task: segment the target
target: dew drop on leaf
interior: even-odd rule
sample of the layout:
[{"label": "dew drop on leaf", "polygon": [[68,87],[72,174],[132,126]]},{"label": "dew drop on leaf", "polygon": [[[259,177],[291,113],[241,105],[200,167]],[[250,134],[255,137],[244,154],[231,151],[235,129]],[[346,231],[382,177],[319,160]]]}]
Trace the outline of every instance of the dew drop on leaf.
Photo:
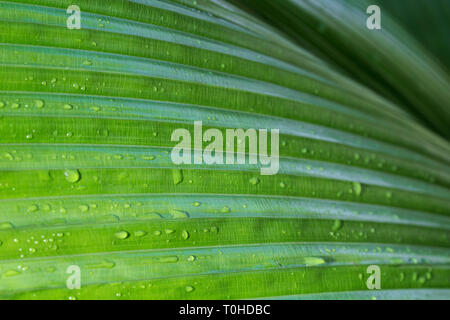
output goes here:
[{"label": "dew drop on leaf", "polygon": [[323,258],[317,257],[307,257],[303,258],[304,265],[305,264],[309,266],[313,266],[320,265],[325,263],[325,260]]},{"label": "dew drop on leaf", "polygon": [[339,231],[337,230],[341,229],[342,225],[343,224],[341,220],[335,220],[333,224],[332,229],[334,231]]},{"label": "dew drop on leaf", "polygon": [[111,269],[115,267],[115,263],[113,261],[105,260],[97,263],[94,263],[86,265],[88,269]]},{"label": "dew drop on leaf", "polygon": [[231,211],[231,209],[229,207],[225,206],[221,209],[222,214],[223,213],[230,213]]},{"label": "dew drop on leaf", "polygon": [[134,234],[136,237],[141,237],[146,235],[147,233],[145,231],[139,230],[137,231],[135,231]]},{"label": "dew drop on leaf", "polygon": [[127,238],[129,237],[129,233],[126,231],[120,231],[115,233],[115,237],[122,240]]},{"label": "dew drop on leaf", "polygon": [[89,206],[87,205],[80,205],[79,208],[81,211],[82,212],[84,213],[89,211]]},{"label": "dew drop on leaf", "polygon": [[27,209],[27,212],[32,213],[30,212],[34,212],[38,210],[38,206],[34,205],[30,205]]},{"label": "dew drop on leaf", "polygon": [[3,230],[10,229],[14,228],[13,224],[9,222],[2,222],[4,223],[0,223],[0,230]]},{"label": "dew drop on leaf", "polygon": [[189,217],[189,216],[186,212],[178,210],[172,209],[171,211],[170,209],[170,214],[173,219],[185,219]]},{"label": "dew drop on leaf", "polygon": [[165,229],[165,233],[168,234],[173,234],[175,231],[176,230],[170,229]]},{"label": "dew drop on leaf", "polygon": [[186,286],[185,289],[186,292],[189,293],[195,290],[194,287],[190,286]]},{"label": "dew drop on leaf", "polygon": [[35,99],[34,104],[38,109],[39,107],[39,109],[44,107],[44,101],[40,100],[36,100]]},{"label": "dew drop on leaf", "polygon": [[362,189],[362,187],[360,183],[358,182],[353,182],[353,189],[356,195],[359,196],[360,196]]},{"label": "dew drop on leaf", "polygon": [[172,170],[173,182],[175,186],[183,181],[183,173],[181,169],[174,169]]},{"label": "dew drop on leaf", "polygon": [[183,230],[181,234],[183,239],[186,240],[190,237],[189,233],[187,232],[189,231]]},{"label": "dew drop on leaf", "polygon": [[4,275],[2,276],[7,277],[11,277],[16,276],[20,274],[20,272],[15,270],[8,270],[2,274]]},{"label": "dew drop on leaf", "polygon": [[66,170],[64,173],[65,179],[70,183],[74,183],[78,182],[81,178],[81,175],[79,171],[77,170]]}]

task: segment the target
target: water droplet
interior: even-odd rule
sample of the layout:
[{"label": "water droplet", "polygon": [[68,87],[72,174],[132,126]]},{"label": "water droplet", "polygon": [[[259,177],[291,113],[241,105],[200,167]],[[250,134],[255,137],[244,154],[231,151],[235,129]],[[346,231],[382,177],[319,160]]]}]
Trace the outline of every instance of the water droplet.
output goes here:
[{"label": "water droplet", "polygon": [[3,276],[7,277],[11,277],[16,276],[20,274],[20,272],[16,270],[7,270],[7,271],[3,273]]},{"label": "water droplet", "polygon": [[183,230],[181,234],[182,238],[185,240],[187,240],[190,236],[188,232],[189,231]]},{"label": "water droplet", "polygon": [[116,238],[123,240],[129,237],[129,233],[126,231],[118,231],[120,232],[116,232],[115,235]]},{"label": "water droplet", "polygon": [[195,290],[194,287],[190,286],[186,286],[185,289],[186,292],[189,293]]},{"label": "water droplet", "polygon": [[115,263],[113,261],[105,260],[97,263],[88,264],[85,266],[89,269],[111,269],[115,267]]},{"label": "water droplet", "polygon": [[260,181],[259,178],[255,177],[252,177],[249,181],[252,185],[255,185],[259,184]]},{"label": "water droplet", "polygon": [[8,152],[4,154],[4,157],[9,160],[14,160],[14,158],[11,153],[8,153]]},{"label": "water droplet", "polygon": [[317,257],[304,257],[302,262],[308,266],[314,266],[322,264],[325,264],[325,260],[323,258]]},{"label": "water droplet", "polygon": [[174,219],[185,219],[189,217],[189,216],[186,212],[178,210],[172,209],[171,208],[170,213],[171,217]]},{"label": "water droplet", "polygon": [[2,222],[4,223],[0,223],[0,230],[3,230],[10,229],[14,228],[13,224],[9,222]]},{"label": "water droplet", "polygon": [[358,182],[353,182],[353,189],[356,195],[359,196],[360,196],[362,189],[362,187],[360,183]]},{"label": "water droplet", "polygon": [[231,210],[228,206],[224,206],[220,211],[223,213],[230,213],[231,211]]},{"label": "water droplet", "polygon": [[175,186],[183,181],[183,173],[181,169],[174,169],[172,170],[173,182]]},{"label": "water droplet", "polygon": [[36,205],[31,205],[27,208],[27,212],[30,212],[28,213],[34,212],[38,210],[38,206]]},{"label": "water droplet", "polygon": [[341,229],[342,225],[343,224],[341,220],[335,220],[333,224],[332,229],[334,231],[339,231],[337,230]]},{"label": "water droplet", "polygon": [[63,107],[64,110],[72,110],[73,108],[73,106],[69,104],[64,104]]},{"label": "water droplet", "polygon": [[141,218],[146,220],[161,219],[162,219],[162,217],[159,213],[155,213],[154,212],[150,213],[145,213],[139,216]]},{"label": "water droplet", "polygon": [[44,101],[40,100],[36,100],[35,99],[34,104],[38,109],[39,107],[39,109],[44,107]]},{"label": "water droplet", "polygon": [[79,171],[77,170],[66,170],[64,173],[65,179],[70,183],[74,183],[78,182],[81,178],[81,175]]},{"label": "water droplet", "polygon": [[85,213],[89,211],[89,206],[87,205],[80,205],[79,208],[81,211],[81,212]]},{"label": "water droplet", "polygon": [[192,262],[194,262],[196,259],[196,257],[192,255],[190,255],[187,259],[187,261]]},{"label": "water droplet", "polygon": [[202,204],[200,202],[196,201],[192,203],[192,206],[197,207],[198,207]]},{"label": "water droplet", "polygon": [[139,230],[137,231],[135,231],[134,234],[136,237],[141,237],[146,235],[147,233],[145,231]]},{"label": "water droplet", "polygon": [[165,233],[169,235],[169,234],[173,234],[175,231],[176,230],[170,229],[165,229]]}]

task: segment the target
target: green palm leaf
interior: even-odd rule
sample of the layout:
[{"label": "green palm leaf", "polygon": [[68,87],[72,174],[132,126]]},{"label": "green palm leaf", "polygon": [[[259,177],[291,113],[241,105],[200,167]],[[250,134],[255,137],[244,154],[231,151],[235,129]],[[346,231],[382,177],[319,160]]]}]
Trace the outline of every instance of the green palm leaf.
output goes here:
[{"label": "green palm leaf", "polygon": [[[212,299],[271,298],[291,299],[364,298],[449,298],[450,258],[449,244],[450,144],[423,126],[405,105],[423,112],[428,122],[441,129],[448,127],[448,82],[445,74],[424,55],[401,62],[420,73],[420,81],[395,69],[390,80],[363,74],[359,60],[352,61],[352,68],[362,74],[353,78],[321,53],[322,48],[317,42],[302,47],[273,27],[232,4],[221,1],[105,1],[79,0],[82,28],[74,31],[66,27],[68,0],[0,1],[0,298],[13,299]],[[178,128],[192,129],[195,120],[201,120],[205,128],[257,128],[280,129],[280,170],[277,175],[260,176],[260,165],[173,165],[171,133]],[[383,64],[387,68],[409,54],[408,41],[378,39],[383,46],[395,45],[397,54]],[[366,284],[368,265],[381,266],[382,290],[368,292]],[[82,272],[81,290],[70,290],[66,287],[67,267],[77,264]],[[413,81],[425,87],[423,91],[411,93]],[[349,24],[361,15],[346,10]],[[285,8],[277,2],[263,2],[281,10]],[[346,50],[339,53],[346,60],[353,60]],[[314,18],[324,22],[328,16],[322,13]],[[356,40],[348,40],[350,48],[357,48]],[[402,95],[402,99],[392,98],[393,91]],[[351,4],[335,1],[346,8]]]}]

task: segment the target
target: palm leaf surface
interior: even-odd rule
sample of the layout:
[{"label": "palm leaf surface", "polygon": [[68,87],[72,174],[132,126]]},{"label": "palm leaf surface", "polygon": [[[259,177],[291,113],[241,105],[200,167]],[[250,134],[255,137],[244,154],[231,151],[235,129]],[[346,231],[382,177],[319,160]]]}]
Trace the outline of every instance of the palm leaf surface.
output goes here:
[{"label": "palm leaf surface", "polygon": [[[0,1],[1,90],[0,145],[0,298],[89,299],[121,299],[294,298],[449,297],[449,143],[425,128],[396,102],[351,79],[337,67],[292,42],[275,29],[229,3],[218,1],[108,1],[77,1],[82,11],[82,30],[66,29],[67,9],[71,1]],[[192,128],[194,120],[201,120],[206,128],[280,128],[280,173],[275,176],[259,176],[259,166],[174,165],[170,158],[172,132],[177,128]],[[382,291],[366,292],[366,267],[372,264],[382,265]],[[82,289],[74,291],[66,289],[67,267],[76,264],[82,269]],[[445,107],[448,90],[433,97]]]}]

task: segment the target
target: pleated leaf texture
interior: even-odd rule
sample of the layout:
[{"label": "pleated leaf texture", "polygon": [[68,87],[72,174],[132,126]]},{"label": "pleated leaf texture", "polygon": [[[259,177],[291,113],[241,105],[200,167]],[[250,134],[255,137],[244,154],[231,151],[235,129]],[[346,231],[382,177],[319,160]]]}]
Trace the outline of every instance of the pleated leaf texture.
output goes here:
[{"label": "pleated leaf texture", "polygon": [[[415,110],[423,110],[428,123],[436,122],[441,134],[448,122],[448,77],[424,50],[413,50],[387,27],[379,31],[360,31],[385,45],[381,49],[396,52],[383,67],[386,75],[373,81],[411,98],[398,100],[370,86],[371,78],[361,81],[319,54],[327,49],[327,35],[305,46],[244,8],[225,1],[89,0],[22,0],[0,2],[0,299],[237,299],[260,298],[301,299],[405,299],[450,298],[450,191],[450,146],[447,140],[424,125]],[[171,158],[173,130],[184,128],[192,132],[195,120],[224,133],[227,128],[279,129],[279,172],[274,175],[260,175],[260,164],[174,164]],[[286,2],[304,3],[295,9],[331,24],[328,13],[320,11],[320,4],[345,9],[343,24],[353,19],[362,19],[361,28],[365,28],[366,13],[350,2],[338,1],[270,1],[280,9]],[[67,8],[75,3],[81,10],[81,29],[67,28]],[[369,265],[380,266],[381,290],[369,290],[367,283]],[[345,38],[346,51],[371,49],[371,43],[360,42],[361,34],[353,41]],[[68,288],[67,281],[75,265],[81,272],[81,288]],[[352,60],[352,70],[375,68],[376,61],[371,60],[365,65],[343,55],[342,61]],[[296,29],[306,40],[309,28]],[[400,72],[403,66],[409,66],[414,73]],[[416,101],[409,110],[407,101]]]}]

